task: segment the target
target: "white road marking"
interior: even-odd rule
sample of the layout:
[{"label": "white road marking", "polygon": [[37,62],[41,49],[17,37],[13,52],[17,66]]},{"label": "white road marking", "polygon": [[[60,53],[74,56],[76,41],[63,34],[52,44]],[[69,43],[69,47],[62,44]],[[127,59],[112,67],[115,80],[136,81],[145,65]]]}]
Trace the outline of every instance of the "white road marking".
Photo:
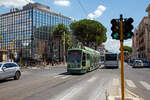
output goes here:
[{"label": "white road marking", "polygon": [[60,75],[56,75],[55,77],[54,75],[54,78],[61,77]]},{"label": "white road marking", "polygon": [[132,82],[134,81],[129,80],[125,80],[127,84],[129,87],[136,88],[136,85]]},{"label": "white road marking", "polygon": [[30,73],[31,72],[25,71],[21,72],[22,75],[26,75]]},{"label": "white road marking", "polygon": [[97,79],[96,78],[96,77],[93,77],[89,79],[88,82],[92,82]]},{"label": "white road marking", "polygon": [[118,78],[114,78],[113,81],[112,85],[114,86],[118,86],[119,84],[119,79]]},{"label": "white road marking", "polygon": [[150,90],[150,84],[146,83],[148,82],[140,81],[141,84],[148,90]]},{"label": "white road marking", "polygon": [[62,76],[64,77],[60,77],[63,79],[70,77],[71,76]]},{"label": "white road marking", "polygon": [[61,100],[71,100],[72,96],[79,92],[81,89],[82,88],[73,88],[69,93],[60,99]]}]

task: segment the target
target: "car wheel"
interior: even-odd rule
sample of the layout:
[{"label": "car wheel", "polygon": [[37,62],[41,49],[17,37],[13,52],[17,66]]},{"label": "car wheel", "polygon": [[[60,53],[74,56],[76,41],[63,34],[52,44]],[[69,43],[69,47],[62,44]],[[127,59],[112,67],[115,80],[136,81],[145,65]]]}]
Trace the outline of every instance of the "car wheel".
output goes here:
[{"label": "car wheel", "polygon": [[21,76],[20,72],[17,71],[15,74],[14,78],[15,80],[19,80],[20,76]]}]

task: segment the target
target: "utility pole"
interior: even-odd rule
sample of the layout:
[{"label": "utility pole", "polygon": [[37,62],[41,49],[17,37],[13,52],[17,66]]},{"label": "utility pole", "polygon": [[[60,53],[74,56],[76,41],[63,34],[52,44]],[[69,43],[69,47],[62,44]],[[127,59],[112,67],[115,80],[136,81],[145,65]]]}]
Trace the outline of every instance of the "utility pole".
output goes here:
[{"label": "utility pole", "polygon": [[65,30],[64,32],[64,41],[63,45],[64,49],[63,47],[64,55],[64,65],[66,60],[65,53]]},{"label": "utility pole", "polygon": [[122,100],[124,100],[124,59],[123,46],[123,17],[124,16],[120,15],[120,44],[121,48],[120,46],[121,50],[121,88]]},{"label": "utility pole", "polygon": [[132,33],[133,26],[132,24],[134,20],[132,18],[124,19],[123,20],[123,16],[121,13],[120,18],[121,19],[113,19],[111,20],[112,28],[111,26],[112,33],[111,35],[113,39],[120,40],[121,56],[121,91],[122,99],[120,100],[124,100],[125,99],[124,95],[125,97],[124,90],[125,92],[124,85],[124,60],[123,41],[129,39],[133,36],[133,31]]}]

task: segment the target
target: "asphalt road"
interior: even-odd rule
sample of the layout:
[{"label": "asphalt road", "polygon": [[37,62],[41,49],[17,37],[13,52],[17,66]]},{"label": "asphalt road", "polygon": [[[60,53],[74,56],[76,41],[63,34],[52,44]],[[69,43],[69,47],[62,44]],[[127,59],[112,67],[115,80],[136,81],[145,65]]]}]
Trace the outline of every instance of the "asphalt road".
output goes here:
[{"label": "asphalt road", "polygon": [[[54,68],[46,69],[25,69],[23,70],[21,79],[16,81],[11,79],[3,81],[0,81],[0,100],[105,100],[106,98],[106,92],[109,87],[110,89],[113,83],[114,85],[114,81],[115,79],[115,84],[119,84],[120,78],[120,69],[106,69],[103,67],[83,75],[71,75],[67,73],[66,72],[66,67],[52,67]],[[126,64],[125,65],[125,87],[131,91],[143,97],[144,99],[145,100],[149,100],[150,96],[150,68],[138,68],[134,69]]]}]

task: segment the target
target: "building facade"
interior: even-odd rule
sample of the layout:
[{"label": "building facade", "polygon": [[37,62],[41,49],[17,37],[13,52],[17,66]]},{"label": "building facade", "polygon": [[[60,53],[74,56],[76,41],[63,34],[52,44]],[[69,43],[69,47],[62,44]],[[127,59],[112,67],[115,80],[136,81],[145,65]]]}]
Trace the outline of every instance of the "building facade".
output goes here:
[{"label": "building facade", "polygon": [[134,34],[132,38],[132,54],[131,59],[137,59],[138,57],[138,53],[139,43],[138,39],[139,41],[138,36],[138,31],[135,27],[134,32]]},{"label": "building facade", "polygon": [[149,57],[149,42],[150,44],[149,40],[150,42],[149,38],[148,25],[148,17],[144,17],[141,22],[140,22],[138,31],[139,37],[139,46],[138,50],[139,54],[139,58],[143,59],[147,59],[148,61]]},{"label": "building facade", "polygon": [[139,24],[137,29],[135,29],[134,33],[134,37],[132,39],[132,48],[133,50],[132,55],[134,59],[141,59],[145,60],[150,61],[150,3],[149,5],[146,9],[146,12],[148,12],[148,16],[145,16],[141,21]]},{"label": "building facade", "polygon": [[22,58],[30,58],[37,59],[41,59],[44,52],[47,56],[50,56],[51,50],[51,40],[54,28],[58,23],[62,23],[69,28],[69,26],[73,21],[71,18],[64,16],[60,14],[57,14],[51,11],[49,7],[38,3],[30,3],[25,6],[24,6],[22,10],[16,9],[11,9],[10,13],[8,13],[0,15],[0,34],[2,37],[0,44],[0,49],[8,50],[10,54],[13,50],[13,55],[17,55],[13,57],[16,57],[17,59],[20,55],[24,57]]}]

